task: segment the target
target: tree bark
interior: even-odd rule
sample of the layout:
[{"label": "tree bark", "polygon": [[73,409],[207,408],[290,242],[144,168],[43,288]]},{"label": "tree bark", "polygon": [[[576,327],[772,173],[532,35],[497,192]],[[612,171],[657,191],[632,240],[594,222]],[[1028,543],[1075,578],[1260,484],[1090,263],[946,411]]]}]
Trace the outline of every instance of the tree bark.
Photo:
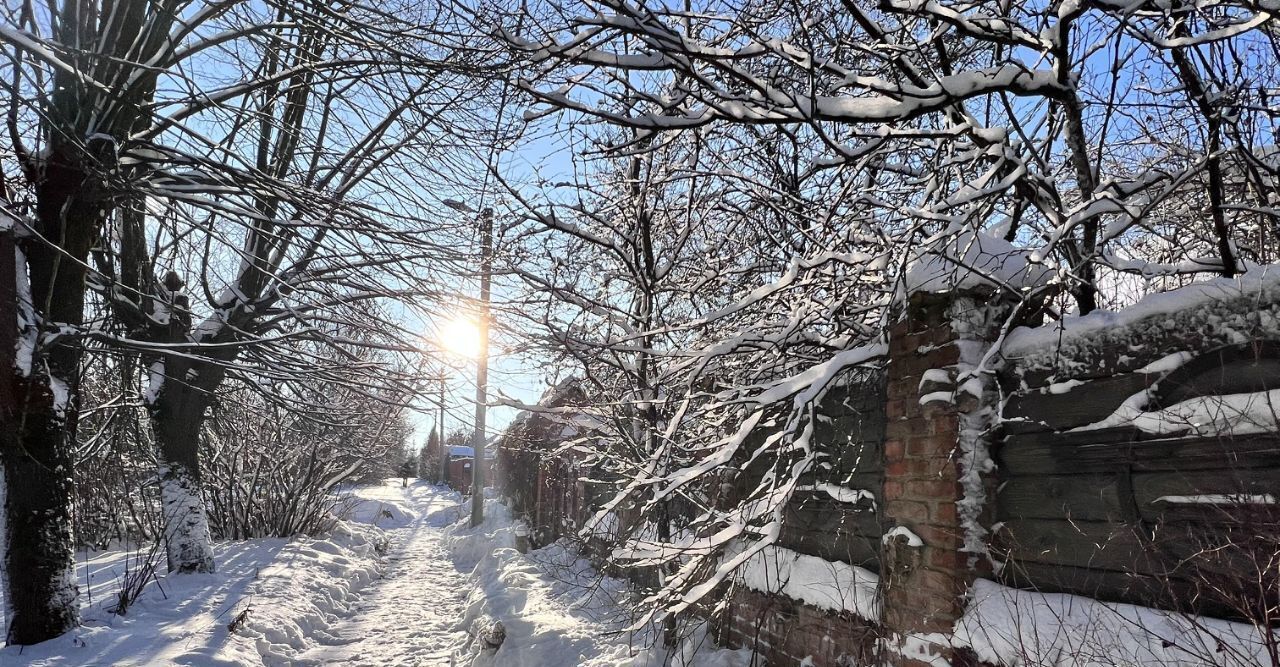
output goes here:
[{"label": "tree bark", "polygon": [[[4,462],[4,527],[6,586],[9,621],[6,636],[7,643],[23,645],[38,643],[61,635],[79,624],[78,588],[75,576],[71,511],[72,482],[71,475],[72,459],[65,422],[47,410],[29,410],[20,416],[7,409],[5,423],[17,418],[17,429],[10,429],[11,423],[4,424],[0,438]],[[51,397],[45,395],[39,401],[49,403]]]},{"label": "tree bark", "polygon": [[177,356],[168,356],[155,364],[163,364],[163,369],[153,367],[153,373],[158,373],[161,384],[150,406],[150,413],[157,444],[157,457],[169,571],[173,573],[210,573],[215,571],[210,532],[203,497],[202,477],[199,462],[200,432],[212,394],[223,374],[220,367]]},{"label": "tree bark", "polygon": [[[0,610],[9,621],[5,641],[14,644],[30,644],[56,637],[79,623],[70,516],[71,478],[70,448],[65,446],[65,424],[50,420],[50,410],[28,415],[33,384],[19,372],[15,355],[18,329],[16,271],[23,270],[11,230],[0,231],[0,360],[6,372],[0,373],[0,539],[4,561],[0,566],[0,584],[4,585],[8,609]],[[39,392],[40,402],[52,403],[52,394]],[[20,576],[6,576],[12,571]]]},{"label": "tree bark", "polygon": [[[41,349],[31,350],[29,360],[12,358],[2,374],[8,380],[0,440],[5,480],[4,509],[5,572],[17,574],[6,579],[9,619],[6,641],[13,644],[33,644],[61,635],[79,623],[78,592],[74,569],[74,542],[71,512],[79,366],[83,352],[77,340],[47,337],[51,325],[77,326],[83,323],[85,264],[90,246],[110,203],[86,165],[89,156],[65,146],[51,150],[38,183],[36,214],[41,238],[23,239],[20,254],[11,234],[0,250],[6,267],[0,267],[12,298],[4,301],[17,306],[21,298],[36,320],[22,323],[28,336],[33,328],[42,328]],[[6,314],[6,336],[20,332],[16,307]],[[30,273],[29,295],[18,293],[16,277]],[[101,152],[109,141],[88,141],[89,155]]]}]

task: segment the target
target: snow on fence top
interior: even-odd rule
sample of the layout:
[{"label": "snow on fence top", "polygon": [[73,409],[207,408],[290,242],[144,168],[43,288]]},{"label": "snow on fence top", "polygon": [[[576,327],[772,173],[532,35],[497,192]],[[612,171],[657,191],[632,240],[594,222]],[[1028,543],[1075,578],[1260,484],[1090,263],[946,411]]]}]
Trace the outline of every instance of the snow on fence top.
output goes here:
[{"label": "snow on fence top", "polygon": [[1177,350],[1165,350],[1170,344],[1185,350],[1189,333],[1198,337],[1201,349],[1217,345],[1240,344],[1261,338],[1280,338],[1280,265],[1254,267],[1238,278],[1217,278],[1166,292],[1148,295],[1136,303],[1117,312],[1096,311],[1088,315],[1065,318],[1061,321],[1036,328],[1021,327],[1014,329],[1004,341],[1002,352],[1006,358],[1015,360],[1021,369],[1047,368],[1071,371],[1077,366],[1087,365],[1103,348],[1129,349],[1132,353],[1119,361],[1141,365],[1140,360]]},{"label": "snow on fence top", "polygon": [[[747,588],[765,593],[780,594],[817,608],[836,612],[847,611],[869,621],[879,621],[878,575],[866,569],[839,561],[830,561],[814,556],[806,555],[781,547],[769,545],[750,557],[737,572],[738,581]],[[740,545],[731,550],[730,558],[742,549]]]},{"label": "snow on fence top", "polygon": [[970,648],[983,663],[1006,665],[1053,665],[1059,667],[1097,667],[1117,665],[1160,667],[1172,665],[1221,665],[1225,667],[1242,667],[1272,663],[1265,630],[1246,624],[1064,594],[1045,593],[1008,588],[984,579],[975,580],[963,617],[958,621],[952,645]]},{"label": "snow on fence top", "polygon": [[1031,251],[1017,248],[1008,242],[980,231],[968,231],[957,234],[938,235],[926,242],[918,254],[912,258],[903,279],[905,292],[909,295],[919,292],[934,293],[983,287],[994,287],[1023,292],[1047,285],[1054,276],[1054,269],[1048,265],[1031,261]]}]

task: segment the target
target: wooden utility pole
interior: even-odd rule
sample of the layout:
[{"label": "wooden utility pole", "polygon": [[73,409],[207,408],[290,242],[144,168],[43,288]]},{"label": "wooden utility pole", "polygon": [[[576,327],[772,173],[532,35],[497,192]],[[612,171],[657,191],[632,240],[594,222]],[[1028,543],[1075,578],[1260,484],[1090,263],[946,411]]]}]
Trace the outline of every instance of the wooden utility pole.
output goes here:
[{"label": "wooden utility pole", "polygon": [[492,242],[493,208],[486,208],[480,213],[481,233],[481,266],[478,328],[479,348],[477,356],[477,377],[475,407],[475,425],[473,439],[471,527],[475,527],[483,522],[484,483],[485,477],[486,411],[490,313],[490,284],[493,254]]},{"label": "wooden utility pole", "polygon": [[437,424],[438,428],[438,434],[439,458],[440,464],[438,474],[438,482],[442,485],[446,484],[447,479],[449,459],[448,450],[445,438],[446,431],[444,423],[445,417],[445,400],[446,380],[443,372],[439,379],[439,416]]}]

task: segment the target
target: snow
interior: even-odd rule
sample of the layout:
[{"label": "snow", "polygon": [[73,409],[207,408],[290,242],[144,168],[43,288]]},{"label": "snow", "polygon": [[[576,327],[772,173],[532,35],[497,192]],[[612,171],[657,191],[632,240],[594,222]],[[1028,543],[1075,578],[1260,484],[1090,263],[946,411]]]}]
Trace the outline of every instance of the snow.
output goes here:
[{"label": "snow", "polygon": [[1264,505],[1277,504],[1276,496],[1268,494],[1201,494],[1199,495],[1170,495],[1162,496],[1153,501],[1158,503],[1181,504],[1228,505]]},{"label": "snow", "polygon": [[[154,578],[124,617],[111,613],[119,585],[127,572],[138,567],[144,551],[121,548],[81,554],[76,567],[83,625],[59,638],[32,646],[0,648],[0,663],[7,666],[72,667],[83,665],[273,665],[290,663],[301,647],[332,641],[331,630],[359,598],[361,590],[381,574],[378,547],[386,542],[383,531],[367,524],[343,520],[330,534],[320,538],[268,539],[216,543],[213,550],[220,566],[217,574],[166,575],[161,563]],[[228,623],[244,614],[237,632],[229,632]]]},{"label": "snow", "polygon": [[186,468],[161,462],[159,468],[161,498],[168,554],[169,568],[194,569],[204,573],[213,571],[215,562],[210,543],[210,532],[198,484],[187,475]]},{"label": "snow", "polygon": [[921,395],[918,401],[920,405],[927,405],[934,402],[948,404],[953,403],[954,397],[954,392],[950,391],[935,391]]},{"label": "snow", "polygon": [[1186,351],[1181,351],[1167,355],[1156,360],[1137,370],[1138,373],[1151,374],[1164,374],[1177,369],[1187,362],[1194,358],[1194,354]]},{"label": "snow", "polygon": [[814,484],[813,490],[824,493],[836,501],[845,503],[854,504],[863,501],[870,502],[873,506],[875,503],[875,497],[873,493],[867,490],[861,489],[853,489],[826,482]]},{"label": "snow", "polygon": [[967,393],[976,399],[971,406],[960,411],[957,441],[959,479],[964,494],[955,504],[964,539],[961,551],[970,554],[968,566],[973,567],[979,557],[988,554],[987,528],[982,525],[982,513],[988,497],[984,477],[996,469],[990,453],[991,430],[996,419],[994,388],[989,374],[980,371],[989,348],[990,331],[998,327],[1004,313],[1002,307],[981,302],[971,296],[958,296],[948,308],[947,314],[956,337],[960,357],[954,366],[960,386],[956,394]]},{"label": "snow", "polygon": [[920,537],[909,529],[904,526],[895,526],[886,532],[882,537],[882,542],[887,543],[891,542],[894,538],[900,536],[905,539],[907,546],[915,548],[924,547],[924,542]]},{"label": "snow", "polygon": [[1059,395],[1068,393],[1075,388],[1087,384],[1083,380],[1068,380],[1068,381],[1053,383],[1045,388],[1044,393]]},{"label": "snow", "polygon": [[469,581],[465,568],[459,568],[448,552],[444,540],[444,529],[462,516],[459,493],[419,482],[402,489],[399,480],[391,480],[388,484],[360,491],[361,503],[352,508],[351,517],[367,517],[385,531],[390,542],[380,580],[372,582],[353,604],[344,621],[331,627],[332,640],[310,643],[291,656],[290,664],[328,665],[333,664],[396,667],[447,665],[453,648],[465,639],[464,629],[458,626]]},{"label": "snow", "polygon": [[789,396],[793,396],[793,406],[800,407],[809,404],[829,386],[837,375],[849,368],[861,365],[884,356],[888,351],[888,346],[882,343],[873,343],[838,352],[829,360],[809,367],[803,371],[771,385],[764,391],[750,398],[750,402],[757,405],[766,406],[780,401]]},{"label": "snow", "polygon": [[28,377],[32,375],[39,333],[34,311],[25,255],[19,246],[15,243],[15,286],[18,315],[18,334],[15,364],[21,376]]},{"label": "snow", "polygon": [[[1031,328],[1019,327],[1010,332],[1003,343],[1002,352],[1006,357],[1034,357],[1040,355],[1056,355],[1062,348],[1105,335],[1115,337],[1125,329],[1138,333],[1149,330],[1148,322],[1161,320],[1171,315],[1203,308],[1221,310],[1237,301],[1245,310],[1254,311],[1254,319],[1265,316],[1265,311],[1258,312],[1260,304],[1273,304],[1280,299],[1280,266],[1259,266],[1236,278],[1215,278],[1170,291],[1147,295],[1134,304],[1116,312],[1097,310],[1085,316],[1068,317],[1052,325]],[[1179,330],[1185,331],[1193,326],[1185,321]]]},{"label": "snow", "polygon": [[148,383],[143,395],[144,401],[147,405],[153,405],[157,399],[162,388],[165,378],[165,360],[161,358],[152,363],[149,368],[148,375]]},{"label": "snow", "polygon": [[952,381],[950,374],[946,369],[928,369],[922,374],[919,386],[921,390],[929,384],[942,385],[950,385]]},{"label": "snow", "polygon": [[736,572],[737,581],[747,588],[761,592],[779,594],[821,609],[850,612],[866,620],[877,621],[880,615],[878,590],[879,577],[869,570],[840,561],[828,561],[818,557],[799,553],[783,547],[768,545],[750,557]]},{"label": "snow", "polygon": [[594,538],[607,541],[616,540],[620,535],[621,522],[616,512],[608,511],[588,518],[581,532],[583,537]]},{"label": "snow", "polygon": [[910,633],[903,635],[892,635],[882,640],[879,645],[882,650],[908,658],[933,667],[951,667],[951,663],[939,649],[948,643],[948,637],[940,633]]},{"label": "snow", "polygon": [[1085,431],[1122,426],[1131,426],[1144,432],[1159,435],[1242,435],[1273,432],[1280,426],[1280,390],[1211,396],[1194,397],[1162,409],[1148,411],[1144,408],[1151,399],[1151,390],[1144,390],[1125,400],[1112,414],[1100,421],[1073,429],[1073,431]]},{"label": "snow", "polygon": [[63,380],[50,374],[49,379],[49,387],[52,395],[55,414],[59,417],[65,418],[67,409],[70,404],[71,398],[71,393],[69,388]]},{"label": "snow", "polygon": [[[341,488],[348,501],[334,529],[324,536],[214,543],[218,573],[169,575],[159,566],[155,579],[123,617],[110,612],[122,577],[139,566],[140,551],[124,548],[82,554],[77,566],[84,625],[59,638],[33,646],[0,648],[0,666],[43,667],[185,665],[212,666],[339,665],[456,667],[615,667],[748,667],[749,651],[716,649],[706,639],[705,628],[696,628],[672,655],[650,646],[652,637],[617,632],[631,621],[632,607],[623,581],[601,576],[566,543],[553,545],[526,555],[512,549],[517,524],[495,500],[488,503],[489,520],[478,529],[468,529],[458,493],[420,481],[403,488],[395,478],[383,484]],[[504,622],[508,638],[498,652],[473,652],[466,631],[481,611]]]},{"label": "snow", "polygon": [[906,293],[928,292],[932,293],[971,289],[982,286],[995,286],[1023,292],[1047,285],[1054,276],[1054,269],[1042,263],[1033,262],[1029,251],[1016,248],[1008,242],[980,231],[969,231],[940,235],[931,242],[926,242],[909,263],[902,282]]},{"label": "snow", "polygon": [[109,88],[91,77],[82,68],[64,61],[46,42],[35,35],[11,26],[0,25],[0,41],[13,45],[39,58],[51,66],[65,71],[77,79],[104,91],[109,91]]},{"label": "snow", "polygon": [[634,602],[628,597],[625,581],[600,575],[570,543],[561,541],[523,555],[515,550],[515,533],[520,525],[497,500],[488,500],[485,508],[486,522],[473,529],[463,520],[446,530],[446,543],[458,564],[474,563],[470,573],[475,585],[468,595],[460,627],[469,628],[479,621],[500,621],[506,629],[506,639],[496,650],[484,648],[474,641],[458,647],[450,664],[467,667],[662,667],[669,664],[681,667],[748,667],[750,651],[717,649],[706,640],[705,628],[695,626],[672,655],[655,645],[656,634],[652,626],[632,635],[625,630],[633,622]]},{"label": "snow", "polygon": [[1072,595],[1039,593],[1008,588],[990,581],[978,579],[970,592],[970,599],[955,631],[954,645],[971,648],[980,660],[1001,665],[1019,666],[1072,667],[1200,665],[1220,667],[1243,667],[1271,663],[1258,628],[1248,625],[1124,604],[1108,603]]}]

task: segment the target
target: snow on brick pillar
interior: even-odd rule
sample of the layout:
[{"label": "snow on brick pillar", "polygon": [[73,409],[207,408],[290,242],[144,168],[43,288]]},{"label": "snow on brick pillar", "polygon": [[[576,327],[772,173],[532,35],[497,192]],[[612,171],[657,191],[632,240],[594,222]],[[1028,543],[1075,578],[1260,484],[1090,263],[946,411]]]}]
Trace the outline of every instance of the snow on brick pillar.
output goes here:
[{"label": "snow on brick pillar", "polygon": [[887,663],[898,665],[936,664],[951,657],[944,642],[963,610],[964,595],[975,577],[987,572],[986,545],[992,467],[987,448],[996,400],[991,379],[973,375],[1013,304],[993,297],[991,288],[972,288],[941,293],[919,292],[908,297],[903,317],[891,328],[885,460],[884,510],[889,527],[882,544],[883,621],[888,632],[882,648]]}]

